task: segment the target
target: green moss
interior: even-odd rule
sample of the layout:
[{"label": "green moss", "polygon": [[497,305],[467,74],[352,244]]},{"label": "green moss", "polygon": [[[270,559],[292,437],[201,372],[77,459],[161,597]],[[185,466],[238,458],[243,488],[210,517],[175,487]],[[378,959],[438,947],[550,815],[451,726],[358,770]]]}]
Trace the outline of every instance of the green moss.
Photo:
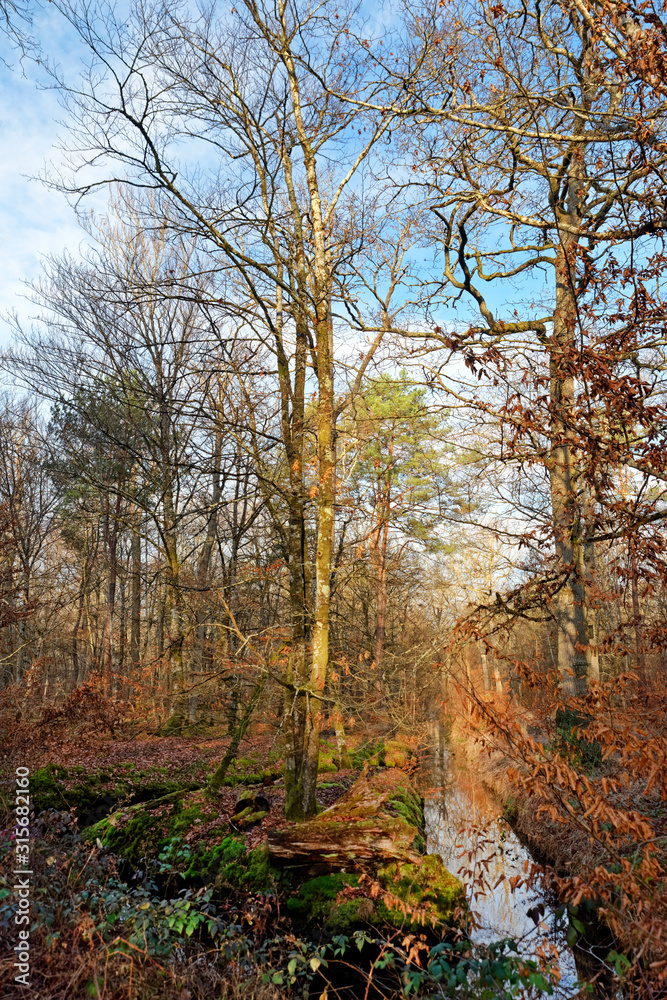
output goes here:
[{"label": "green moss", "polygon": [[296,823],[292,832],[297,841],[302,836],[311,841],[320,841],[322,845],[322,857],[333,869],[335,865],[332,859],[337,858],[340,862],[338,867],[354,870],[360,849],[367,859],[376,852],[380,828],[382,838],[392,843],[394,856],[412,861],[417,850],[424,847],[420,829],[423,824],[421,797],[411,788],[410,779],[399,769],[388,769],[360,777],[348,792],[333,806],[304,824]]},{"label": "green moss", "polygon": [[287,900],[287,908],[292,917],[302,923],[314,922],[327,927],[331,932],[346,933],[364,922],[359,912],[366,900],[353,899],[337,904],[336,900],[339,893],[347,886],[356,886],[359,882],[359,875],[340,873],[334,873],[309,880],[300,886],[298,892]]},{"label": "green moss", "polygon": [[249,807],[234,817],[234,823],[238,826],[244,829],[248,828],[252,825],[261,822],[268,814],[267,810],[252,811],[252,807]]},{"label": "green moss", "polygon": [[[336,805],[317,818],[291,827],[294,843],[309,842],[309,859],[316,851],[319,864],[331,868],[330,874],[306,881],[288,903],[288,910],[300,920],[321,922],[343,932],[367,923],[428,932],[433,927],[439,932],[455,923],[457,907],[465,908],[465,898],[461,882],[449,873],[437,855],[420,856],[425,850],[423,831],[423,800],[403,771],[396,768],[370,772],[360,777]],[[346,899],[338,908],[335,904],[337,896],[345,885],[357,885],[362,871],[366,873],[373,871],[384,892],[377,898]]]},{"label": "green moss", "polygon": [[267,780],[274,780],[281,775],[282,771],[275,767],[265,769],[259,759],[250,756],[236,758],[230,765],[224,785],[245,784],[259,784]]},{"label": "green moss", "polygon": [[339,769],[339,762],[337,754],[337,748],[326,740],[322,740],[320,744],[318,766],[318,773],[336,773]]},{"label": "green moss", "polygon": [[404,819],[413,826],[421,829],[424,825],[423,800],[419,794],[408,784],[391,793],[387,802],[387,811]]},{"label": "green moss", "polygon": [[237,824],[253,813],[252,805],[249,806],[240,811],[235,813],[233,818],[235,823]]},{"label": "green moss", "polygon": [[47,809],[76,810],[83,826],[88,826],[95,815],[107,810],[115,803],[123,799],[131,800],[140,797],[147,801],[183,789],[193,789],[193,783],[180,781],[165,781],[162,776],[165,772],[163,768],[155,768],[145,771],[128,770],[124,768],[120,775],[115,777],[107,770],[89,771],[79,765],[68,768],[50,764],[34,772],[31,778],[31,794],[35,811],[40,812]]},{"label": "green moss", "polygon": [[60,809],[69,808],[70,804],[65,795],[65,789],[61,782],[67,775],[67,771],[51,764],[39,769],[31,776],[31,796],[34,807],[37,812],[47,809]]},{"label": "green moss", "polygon": [[215,889],[224,895],[230,891],[247,890],[254,892],[269,891],[274,887],[274,874],[270,868],[268,850],[264,844],[248,852],[243,841],[235,837],[227,837],[222,843],[204,854],[200,860],[192,863],[191,869],[198,865],[197,874],[202,874],[202,864],[204,868],[204,873],[210,876],[215,876]]},{"label": "green moss", "polygon": [[138,811],[129,821],[125,822],[122,811],[117,811],[83,831],[83,841],[95,842],[98,838],[105,847],[129,861],[138,861],[154,846],[155,826],[155,817],[149,812]]},{"label": "green moss", "polygon": [[194,802],[184,808],[182,800],[177,800],[174,806],[168,822],[168,832],[171,837],[178,836],[189,831],[195,825],[209,822],[216,818],[217,812],[210,809],[206,809],[201,801]]},{"label": "green moss", "polygon": [[427,843],[425,835],[420,829],[415,836],[410,846],[412,851],[417,854],[424,855],[426,852]]},{"label": "green moss", "polygon": [[238,878],[238,871],[240,867],[237,863],[238,859],[245,857],[246,849],[242,840],[233,836],[227,836],[218,844],[205,851],[198,851],[187,869],[183,874],[187,878],[199,877],[208,882],[217,876],[216,883],[229,885],[229,877]]},{"label": "green moss", "polygon": [[354,769],[361,769],[366,761],[371,765],[384,766],[384,741],[380,740],[374,740],[360,745],[350,755],[351,762]]},{"label": "green moss", "polygon": [[414,755],[412,749],[400,740],[393,739],[385,741],[384,750],[384,766],[391,767],[405,768],[409,765]]},{"label": "green moss", "polygon": [[440,929],[453,926],[456,908],[466,905],[462,883],[446,870],[438,856],[428,855],[418,865],[405,862],[392,863],[378,872],[377,879],[386,892],[400,901],[393,906],[381,899],[372,900],[364,897],[337,902],[337,897],[346,886],[358,886],[360,878],[358,874],[336,873],[320,876],[303,883],[286,903],[289,914],[300,923],[314,923],[324,926],[331,932],[345,933],[369,923],[376,926],[388,924],[396,928],[418,932],[434,927]]},{"label": "green moss", "polygon": [[366,761],[371,766],[375,766],[391,768],[406,768],[415,757],[413,749],[399,739],[373,740],[362,744],[350,754],[352,766],[356,769],[361,769]]},{"label": "green moss", "polygon": [[[201,791],[193,793],[186,799],[160,805],[159,809],[119,810],[83,832],[85,839],[94,842],[98,837],[105,846],[134,865],[147,856],[162,862],[162,871],[189,881],[213,882],[222,896],[238,890],[269,891],[275,886],[265,845],[248,852],[242,838],[229,834],[226,826],[210,827],[217,814]],[[198,827],[206,830],[205,839],[197,840],[195,833]],[[256,821],[251,814],[246,821]]]},{"label": "green moss", "polygon": [[83,831],[84,840],[93,841],[98,837],[105,847],[132,863],[136,863],[145,856],[157,855],[168,842],[180,837],[196,826],[211,822],[218,815],[207,803],[202,794],[195,792],[196,799],[184,805],[180,798],[164,805],[159,813],[152,809],[120,809]]},{"label": "green moss", "polygon": [[[376,903],[375,911],[376,917],[396,927],[414,931],[431,926],[451,926],[454,920],[456,907],[465,906],[465,896],[462,883],[447,871],[438,855],[427,855],[417,864],[406,862],[393,863],[379,870],[377,878],[383,887],[405,905],[405,912],[400,905],[388,906],[383,900]],[[420,916],[415,916],[415,910],[420,911]]]},{"label": "green moss", "polygon": [[271,887],[273,875],[269,862],[269,854],[267,845],[261,845],[248,853],[247,858],[247,873],[244,879],[244,886],[253,892],[264,891]]},{"label": "green moss", "polygon": [[282,776],[282,769],[276,768],[270,768],[265,770],[257,769],[258,765],[253,762],[253,769],[250,769],[247,761],[238,766],[239,762],[236,762],[230,766],[228,773],[222,783],[222,786],[228,787],[240,784],[247,785],[257,785],[271,783]]}]

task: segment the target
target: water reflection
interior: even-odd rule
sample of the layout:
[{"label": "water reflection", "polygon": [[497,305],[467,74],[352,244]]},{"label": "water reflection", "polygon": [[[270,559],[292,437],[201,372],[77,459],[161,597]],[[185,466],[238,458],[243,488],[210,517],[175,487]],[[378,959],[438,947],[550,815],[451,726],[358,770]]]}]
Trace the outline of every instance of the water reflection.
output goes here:
[{"label": "water reflection", "polygon": [[[550,899],[539,879],[531,888],[519,884],[531,869],[534,860],[503,818],[500,803],[466,771],[454,766],[446,752],[439,756],[439,764],[424,791],[428,852],[440,854],[447,868],[468,885],[472,882],[468,872],[474,872],[477,893],[468,892],[470,909],[475,912],[477,926],[472,929],[471,938],[480,943],[488,943],[502,938],[525,939],[522,954],[532,957],[556,955],[561,975],[560,986],[568,995],[574,993],[577,976],[573,954],[565,939],[566,926],[555,917],[556,900]],[[539,928],[528,914],[529,909],[538,917]],[[543,906],[543,917],[535,908]]]}]

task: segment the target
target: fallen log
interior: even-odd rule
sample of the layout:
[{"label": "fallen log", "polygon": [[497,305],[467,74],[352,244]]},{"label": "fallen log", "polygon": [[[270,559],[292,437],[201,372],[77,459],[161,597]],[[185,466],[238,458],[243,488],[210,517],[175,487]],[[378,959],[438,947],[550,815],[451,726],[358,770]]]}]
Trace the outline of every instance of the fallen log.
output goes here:
[{"label": "fallen log", "polygon": [[333,870],[372,871],[384,863],[397,860],[416,861],[424,850],[422,801],[406,774],[396,769],[388,769],[362,776],[335,805],[307,822],[294,824],[270,831],[268,841],[271,861],[282,867],[306,869],[311,875]]},{"label": "fallen log", "polygon": [[395,768],[373,772],[361,777],[334,806],[307,822],[292,824],[269,832],[268,842],[270,863],[289,872],[298,889],[287,901],[288,910],[300,920],[327,924],[331,930],[346,932],[365,923],[386,924],[405,929],[447,928],[457,923],[466,902],[461,883],[445,869],[439,856],[425,854],[423,803],[406,774]]},{"label": "fallen log", "polygon": [[307,869],[309,874],[319,874],[331,871],[359,871],[374,870],[384,862],[395,861],[398,853],[404,858],[417,860],[418,856],[414,852],[398,852],[391,834],[395,831],[384,829],[374,824],[328,822],[310,830],[306,829],[298,832],[291,830],[269,832],[269,852],[272,863],[283,867]]}]

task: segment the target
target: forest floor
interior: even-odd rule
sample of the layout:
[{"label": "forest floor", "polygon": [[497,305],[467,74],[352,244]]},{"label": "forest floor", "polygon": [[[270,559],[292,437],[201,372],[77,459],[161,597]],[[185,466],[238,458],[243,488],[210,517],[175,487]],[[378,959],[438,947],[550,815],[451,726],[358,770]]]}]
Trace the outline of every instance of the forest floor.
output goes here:
[{"label": "forest floor", "polygon": [[[268,836],[286,828],[282,764],[275,726],[259,721],[248,733],[228,774],[228,783],[211,802],[202,791],[229,743],[224,724],[189,735],[157,735],[135,720],[115,726],[113,733],[94,720],[48,715],[37,722],[4,719],[4,737],[0,742],[0,775],[2,846],[0,853],[0,936],[9,946],[0,959],[0,997],[40,995],[40,1000],[133,1000],[145,998],[255,997],[261,1000],[285,995],[288,982],[308,985],[320,965],[318,936],[297,936],[282,908],[285,896],[268,861]],[[12,889],[16,825],[16,768],[29,772],[31,877],[30,988],[13,982],[16,902]],[[339,770],[333,733],[323,739],[317,798],[322,810],[332,806],[352,787],[375,748],[372,771],[380,773],[377,736],[349,741],[356,767]],[[247,795],[262,802],[247,828],[238,818],[238,802]],[[141,839],[126,840],[127,854],[114,848],[125,826],[141,821]]]},{"label": "forest floor", "polygon": [[[229,740],[224,724],[212,728],[204,734],[176,736],[156,735],[132,723],[119,727],[113,738],[86,727],[71,727],[58,720],[52,723],[16,726],[0,750],[0,788],[9,780],[15,767],[25,767],[38,776],[37,806],[71,810],[87,825],[90,817],[87,807],[98,803],[99,818],[110,810],[111,799],[135,801],[145,789],[166,792],[179,786],[204,787],[227,748]],[[277,751],[274,728],[261,723],[253,727],[242,741],[238,756],[230,770],[230,783],[215,796],[221,822],[230,822],[243,787],[260,787],[270,806],[265,817],[248,831],[238,831],[250,849],[266,841],[268,830],[284,826],[284,782],[279,773],[282,762]],[[358,769],[340,769],[330,764],[335,748],[324,738],[322,751],[324,772],[318,778],[317,800],[322,809],[329,807],[346,792],[358,775]],[[44,773],[55,775],[58,791],[56,802],[52,785],[44,789]]]}]

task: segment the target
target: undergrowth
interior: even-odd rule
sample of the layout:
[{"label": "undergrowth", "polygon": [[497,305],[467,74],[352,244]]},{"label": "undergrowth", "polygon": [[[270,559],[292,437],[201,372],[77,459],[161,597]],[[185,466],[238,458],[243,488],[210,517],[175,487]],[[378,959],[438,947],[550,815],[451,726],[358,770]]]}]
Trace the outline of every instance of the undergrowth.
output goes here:
[{"label": "undergrowth", "polygon": [[[47,809],[31,822],[33,880],[30,945],[31,995],[46,1000],[140,1000],[158,996],[163,1000],[203,1000],[212,998],[272,1000],[280,996],[363,996],[371,983],[386,996],[502,998],[553,991],[549,971],[522,957],[515,942],[506,941],[474,950],[465,939],[427,942],[424,935],[374,928],[347,934],[323,934],[315,927],[311,938],[296,935],[276,896],[233,890],[230,876],[226,899],[210,886],[174,888],[165,896],[145,870],[127,881],[121,877],[115,856],[93,843],[83,843],[73,813]],[[0,890],[0,933],[11,940],[15,934],[11,868],[12,842],[8,835],[3,838]],[[177,837],[162,849],[155,871],[171,869],[185,846]],[[0,984],[21,994],[22,988],[14,984],[11,950],[0,961]],[[222,849],[228,865],[234,865],[234,837]]]}]

